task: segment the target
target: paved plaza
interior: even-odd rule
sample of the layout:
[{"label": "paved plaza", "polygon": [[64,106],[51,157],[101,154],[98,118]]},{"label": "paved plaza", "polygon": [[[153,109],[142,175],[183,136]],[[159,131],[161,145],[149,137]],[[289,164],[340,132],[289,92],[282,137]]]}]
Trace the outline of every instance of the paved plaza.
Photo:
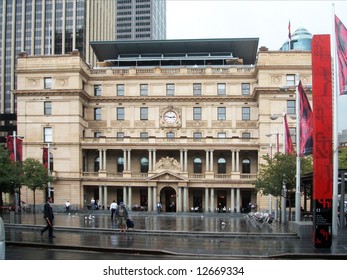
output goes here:
[{"label": "paved plaza", "polygon": [[241,259],[347,259],[347,228],[339,229],[338,235],[334,238],[330,249],[314,248],[311,238],[300,238],[294,233],[289,231],[288,227],[275,222],[271,224],[253,224],[246,214],[224,213],[163,213],[159,214],[152,212],[131,212],[130,215],[135,224],[135,229],[129,229],[126,234],[121,234],[116,223],[110,219],[110,212],[95,211],[85,212],[55,213],[55,238],[51,240],[45,235],[41,237],[40,230],[45,224],[42,214],[6,214],[2,215],[5,225],[7,246],[23,246],[45,248],[51,248],[137,254],[168,255],[180,257],[208,258]]}]

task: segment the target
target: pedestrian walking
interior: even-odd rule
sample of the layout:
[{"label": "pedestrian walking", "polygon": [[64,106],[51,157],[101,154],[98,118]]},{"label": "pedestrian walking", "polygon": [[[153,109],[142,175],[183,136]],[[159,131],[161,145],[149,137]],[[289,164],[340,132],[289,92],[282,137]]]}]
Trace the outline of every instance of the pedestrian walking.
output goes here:
[{"label": "pedestrian walking", "polygon": [[160,214],[162,207],[162,206],[161,202],[158,202],[157,205],[157,213]]},{"label": "pedestrian walking", "polygon": [[118,224],[120,228],[120,233],[125,233],[127,228],[126,220],[128,219],[128,212],[123,202],[120,202],[120,204],[116,211],[116,216],[118,220]]},{"label": "pedestrian walking", "polygon": [[48,197],[47,201],[44,206],[44,219],[45,219],[47,224],[41,231],[41,237],[42,237],[44,232],[48,230],[49,232],[49,238],[52,239],[56,237],[53,234],[53,224],[54,216],[52,206],[51,208],[52,198],[50,197]]},{"label": "pedestrian walking", "polygon": [[110,206],[111,215],[111,219],[113,222],[113,218],[115,215],[115,213],[118,205],[117,204],[115,200],[114,199]]},{"label": "pedestrian walking", "polygon": [[65,206],[67,214],[68,213],[70,212],[70,202],[68,201],[66,201]]}]

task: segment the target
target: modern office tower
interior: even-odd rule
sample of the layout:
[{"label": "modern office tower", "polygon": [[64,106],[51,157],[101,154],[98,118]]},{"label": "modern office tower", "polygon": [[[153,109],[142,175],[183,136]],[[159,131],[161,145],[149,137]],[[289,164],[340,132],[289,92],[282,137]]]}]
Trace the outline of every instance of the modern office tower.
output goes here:
[{"label": "modern office tower", "polygon": [[[67,199],[75,209],[88,208],[93,197],[106,209],[112,200],[124,202],[130,208],[138,204],[141,210],[155,211],[157,202],[161,202],[164,210],[181,212],[198,211],[241,212],[250,202],[257,205],[259,210],[268,210],[270,197],[255,193],[254,183],[263,155],[271,154],[272,145],[278,144],[278,151],[283,150],[282,115],[284,109],[288,116],[295,116],[295,86],[298,73],[311,99],[311,51],[270,51],[263,47],[258,50],[258,38],[239,39],[123,41],[90,43],[99,61],[98,67],[89,67],[77,53],[54,56],[29,56],[24,53],[18,58],[17,75],[19,86],[15,92],[18,103],[18,133],[24,136],[23,156],[42,160],[42,147],[51,146],[50,159],[53,182],[55,207],[63,209]],[[20,193],[27,203],[33,204],[33,193],[23,187]],[[294,145],[296,138],[296,120],[287,117]],[[36,200],[43,202],[47,193],[37,191]]]},{"label": "modern office tower", "polygon": [[1,87],[0,92],[0,125],[4,131],[0,131],[0,136],[5,136],[15,130],[15,126],[16,100],[12,93],[17,86],[15,75],[16,63],[15,63],[18,53],[24,51],[30,55],[58,55],[71,53],[75,49],[79,50],[81,57],[88,63],[93,65],[96,61],[95,57],[89,45],[89,41],[102,40],[114,40],[115,36],[115,32],[114,23],[116,4],[114,0],[91,1],[87,0],[2,0],[0,3],[0,83]]},{"label": "modern office tower", "polygon": [[166,0],[117,0],[116,14],[116,40],[161,40],[166,39]]}]

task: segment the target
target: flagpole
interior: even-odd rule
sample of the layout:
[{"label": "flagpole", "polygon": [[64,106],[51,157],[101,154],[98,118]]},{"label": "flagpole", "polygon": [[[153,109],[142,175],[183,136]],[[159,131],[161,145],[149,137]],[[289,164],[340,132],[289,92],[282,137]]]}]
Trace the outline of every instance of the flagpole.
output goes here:
[{"label": "flagpole", "polygon": [[331,49],[333,52],[333,67],[334,67],[333,71],[334,75],[333,92],[333,148],[333,187],[332,208],[332,235],[337,237],[338,230],[337,221],[338,217],[337,212],[338,214],[338,131],[337,124],[338,108],[337,104],[338,92],[338,67],[336,55],[337,51],[336,41],[335,18],[335,7],[333,2],[332,7],[332,15],[333,19],[332,34],[333,39],[331,41],[331,45],[332,45]]},{"label": "flagpole", "polygon": [[301,218],[301,203],[300,182],[301,177],[300,179],[301,174],[300,169],[301,169],[300,162],[300,109],[300,101],[298,87],[300,77],[297,73],[296,78],[296,182],[295,203],[295,222],[300,222]]}]

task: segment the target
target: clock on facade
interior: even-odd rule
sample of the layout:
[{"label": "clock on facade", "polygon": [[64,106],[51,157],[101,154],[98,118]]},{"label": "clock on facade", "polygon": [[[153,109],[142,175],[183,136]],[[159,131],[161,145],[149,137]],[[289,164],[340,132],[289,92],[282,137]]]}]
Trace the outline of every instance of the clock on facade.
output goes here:
[{"label": "clock on facade", "polygon": [[164,113],[164,119],[165,123],[170,124],[174,124],[176,123],[178,118],[177,117],[177,113],[174,111],[170,110]]}]

